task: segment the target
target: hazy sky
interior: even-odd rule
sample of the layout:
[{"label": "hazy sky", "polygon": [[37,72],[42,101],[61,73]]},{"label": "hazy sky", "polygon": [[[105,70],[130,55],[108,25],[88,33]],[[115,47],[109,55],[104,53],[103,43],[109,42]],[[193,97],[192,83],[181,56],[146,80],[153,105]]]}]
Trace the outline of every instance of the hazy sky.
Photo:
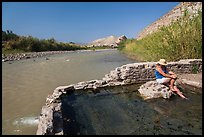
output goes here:
[{"label": "hazy sky", "polygon": [[42,39],[54,38],[58,41],[65,42],[70,42],[85,43],[90,42],[96,39],[106,37],[112,35],[117,36],[125,35],[129,38],[135,38],[139,32],[143,30],[147,26],[165,14],[174,7],[180,3],[178,2],[2,2],[2,30],[11,30],[15,33],[19,35],[25,36],[30,35]]}]

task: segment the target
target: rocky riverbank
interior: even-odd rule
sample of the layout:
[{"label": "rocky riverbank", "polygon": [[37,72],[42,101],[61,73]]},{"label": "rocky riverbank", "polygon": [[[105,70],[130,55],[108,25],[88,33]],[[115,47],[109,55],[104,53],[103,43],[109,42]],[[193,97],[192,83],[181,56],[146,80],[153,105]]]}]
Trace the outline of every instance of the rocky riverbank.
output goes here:
[{"label": "rocky riverbank", "polygon": [[[92,50],[78,50],[74,51],[54,51],[38,52],[28,52],[24,53],[8,54],[2,54],[2,62],[13,61],[15,61],[25,59],[35,58],[44,57],[50,55],[57,54],[61,54],[75,52],[87,52],[94,51]],[[94,50],[95,51],[113,50],[117,50],[115,49],[102,49],[98,50]],[[47,57],[46,59],[48,59]]]}]

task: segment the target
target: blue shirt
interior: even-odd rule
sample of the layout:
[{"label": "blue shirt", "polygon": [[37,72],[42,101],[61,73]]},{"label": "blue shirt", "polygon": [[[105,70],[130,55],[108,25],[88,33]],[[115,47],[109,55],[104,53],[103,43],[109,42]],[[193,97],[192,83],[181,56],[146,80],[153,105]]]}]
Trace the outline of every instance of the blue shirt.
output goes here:
[{"label": "blue shirt", "polygon": [[[161,79],[165,77],[161,74],[155,69],[155,73],[154,71],[156,78],[157,79]],[[168,71],[166,69],[162,71],[165,73],[168,74]]]}]

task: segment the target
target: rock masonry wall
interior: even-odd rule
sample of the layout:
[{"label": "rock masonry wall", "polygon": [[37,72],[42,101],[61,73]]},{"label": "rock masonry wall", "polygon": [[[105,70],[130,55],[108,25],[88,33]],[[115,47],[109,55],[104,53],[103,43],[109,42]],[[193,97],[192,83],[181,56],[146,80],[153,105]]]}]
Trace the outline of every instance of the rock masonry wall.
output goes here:
[{"label": "rock masonry wall", "polygon": [[138,40],[143,38],[147,36],[147,35],[157,31],[161,26],[165,26],[169,25],[172,21],[175,21],[182,16],[183,16],[185,8],[186,9],[187,9],[191,15],[195,15],[199,12],[197,11],[200,10],[202,11],[202,2],[182,2],[180,3],[170,11],[166,14],[160,18],[159,19],[148,26],[141,32],[137,35],[136,39]]},{"label": "rock masonry wall", "polygon": [[[156,63],[157,62],[143,62],[139,63],[127,64],[120,67],[115,68],[115,70],[110,71],[110,73],[105,75],[105,77],[100,80],[94,80],[81,82],[74,84],[66,86],[62,86],[58,87],[54,90],[53,94],[47,96],[45,106],[42,107],[42,109],[41,113],[39,117],[39,122],[37,131],[36,135],[63,135],[63,124],[61,110],[61,98],[62,96],[74,91],[78,90],[89,89],[95,89],[110,86],[124,85],[138,83],[144,83],[148,81],[155,80],[154,71]],[[167,66],[170,69],[178,74],[187,73],[198,72],[202,72],[202,59],[189,59],[187,60],[181,60],[177,62],[169,62]]]}]

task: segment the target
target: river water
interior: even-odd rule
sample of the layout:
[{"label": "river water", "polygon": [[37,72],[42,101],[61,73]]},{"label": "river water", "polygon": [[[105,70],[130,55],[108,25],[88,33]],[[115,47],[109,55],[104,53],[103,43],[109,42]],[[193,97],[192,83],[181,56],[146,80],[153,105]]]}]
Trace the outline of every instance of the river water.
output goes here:
[{"label": "river water", "polygon": [[71,52],[64,54],[58,54],[47,56],[49,60],[46,60],[45,57],[16,61],[2,62],[2,134],[6,135],[10,134],[19,135],[29,135],[36,134],[38,120],[37,118],[41,111],[41,107],[45,104],[45,100],[48,94],[52,94],[56,87],[61,86],[77,83],[83,81],[91,80],[96,79],[102,79],[106,73],[108,73],[112,70],[122,65],[135,62],[116,50],[102,50],[98,51]]}]

